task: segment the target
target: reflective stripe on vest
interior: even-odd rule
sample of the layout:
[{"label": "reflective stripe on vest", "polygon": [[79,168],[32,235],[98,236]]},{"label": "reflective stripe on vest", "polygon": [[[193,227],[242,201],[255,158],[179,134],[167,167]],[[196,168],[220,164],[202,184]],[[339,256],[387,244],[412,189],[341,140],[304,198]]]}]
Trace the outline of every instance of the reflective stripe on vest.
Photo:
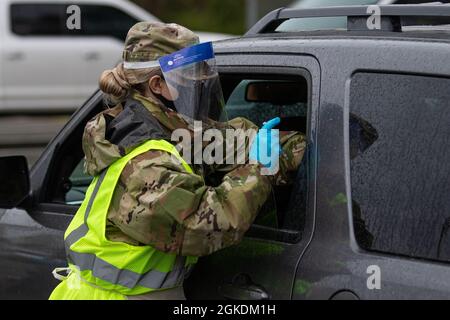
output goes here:
[{"label": "reflective stripe on vest", "polygon": [[187,172],[192,173],[191,169],[179,154],[174,146],[165,140],[150,140],[135,149],[130,153],[114,163],[99,176],[94,179],[88,189],[86,197],[66,232],[65,237],[66,252],[70,267],[78,269],[85,280],[95,285],[108,289],[114,290],[126,295],[144,294],[157,289],[171,288],[182,284],[185,275],[196,261],[198,257],[185,257],[164,253],[149,246],[134,246],[121,242],[115,242],[107,240],[105,235],[108,210],[117,183],[124,168],[130,160],[150,150],[158,150],[167,152],[174,156],[183,166]]}]

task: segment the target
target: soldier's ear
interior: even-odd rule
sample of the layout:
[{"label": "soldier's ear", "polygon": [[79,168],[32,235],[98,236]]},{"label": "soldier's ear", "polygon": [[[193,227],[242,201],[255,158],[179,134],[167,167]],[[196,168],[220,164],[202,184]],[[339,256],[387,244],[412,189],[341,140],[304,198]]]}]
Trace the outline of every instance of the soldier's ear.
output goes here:
[{"label": "soldier's ear", "polygon": [[164,81],[160,75],[154,75],[149,79],[148,84],[151,91],[155,94],[160,95],[162,94],[163,86],[163,81]]}]

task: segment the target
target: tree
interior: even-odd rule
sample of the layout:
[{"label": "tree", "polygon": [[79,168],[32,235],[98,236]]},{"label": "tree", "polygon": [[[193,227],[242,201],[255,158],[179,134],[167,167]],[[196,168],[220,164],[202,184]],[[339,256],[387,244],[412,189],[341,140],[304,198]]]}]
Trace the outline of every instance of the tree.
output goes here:
[{"label": "tree", "polygon": [[197,31],[206,31],[233,34],[243,34],[245,31],[245,0],[153,0],[149,1],[143,0],[134,0],[132,1],[144,8],[164,22],[172,22],[180,24]]},{"label": "tree", "polygon": [[[174,22],[185,26],[193,30],[215,32],[240,35],[244,33],[248,29],[247,25],[252,25],[255,21],[274,9],[289,5],[293,0],[134,0],[132,1],[144,8],[164,22]],[[246,13],[246,8],[256,8],[256,12],[253,14]]]}]

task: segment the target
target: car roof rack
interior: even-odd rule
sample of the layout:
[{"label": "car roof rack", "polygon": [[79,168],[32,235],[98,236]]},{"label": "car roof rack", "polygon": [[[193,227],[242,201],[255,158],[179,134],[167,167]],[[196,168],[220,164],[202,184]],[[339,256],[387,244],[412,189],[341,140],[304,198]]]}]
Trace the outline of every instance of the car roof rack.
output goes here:
[{"label": "car roof rack", "polygon": [[379,31],[402,32],[402,17],[450,17],[450,4],[437,4],[398,5],[352,6],[344,6],[298,9],[280,8],[269,13],[253,26],[244,36],[253,36],[261,34],[272,33],[276,32],[276,30],[282,23],[291,19],[304,18],[337,17],[347,17],[347,31],[371,31],[367,24],[368,18],[374,15],[373,7],[379,7],[381,14],[381,28],[374,31]]}]

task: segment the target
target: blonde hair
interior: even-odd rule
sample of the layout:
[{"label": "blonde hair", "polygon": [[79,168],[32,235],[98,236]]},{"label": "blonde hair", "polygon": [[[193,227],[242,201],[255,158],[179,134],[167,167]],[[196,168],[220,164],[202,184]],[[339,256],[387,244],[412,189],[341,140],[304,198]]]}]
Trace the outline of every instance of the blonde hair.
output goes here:
[{"label": "blonde hair", "polygon": [[144,83],[152,77],[156,75],[162,75],[161,69],[158,67],[154,68],[138,69],[128,70],[123,68],[123,63],[121,63],[111,70],[106,70],[100,75],[99,84],[100,90],[104,93],[105,103],[108,105],[115,105],[125,100],[128,96],[132,88],[144,95]]}]

